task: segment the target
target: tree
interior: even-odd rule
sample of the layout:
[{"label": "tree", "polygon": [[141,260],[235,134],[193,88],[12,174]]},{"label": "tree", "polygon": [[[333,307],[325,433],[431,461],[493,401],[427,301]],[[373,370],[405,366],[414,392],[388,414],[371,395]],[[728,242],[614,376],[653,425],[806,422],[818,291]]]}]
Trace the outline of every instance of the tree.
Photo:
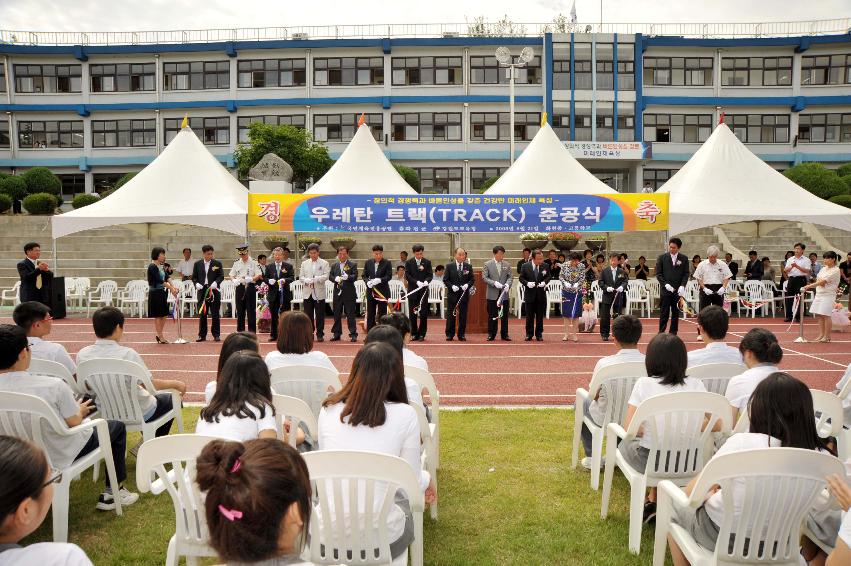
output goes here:
[{"label": "tree", "polygon": [[[845,184],[847,188],[847,192],[851,194],[851,172],[843,176],[840,176],[840,178]],[[1,184],[3,182],[1,181],[0,181]]]},{"label": "tree", "polygon": [[60,195],[62,184],[59,178],[55,175],[46,167],[33,167],[22,174],[22,177],[26,184],[28,193],[32,194],[41,193],[48,193],[54,195]]},{"label": "tree", "polygon": [[829,201],[842,206],[849,208],[851,208],[851,194],[844,194],[836,196],[830,198]]},{"label": "tree", "polygon": [[[128,172],[118,179],[113,187],[110,192],[116,190],[128,182],[136,176],[138,172]],[[100,195],[103,197],[103,193]]]},{"label": "tree", "polygon": [[256,164],[268,153],[273,153],[284,159],[293,169],[293,184],[304,183],[311,179],[318,181],[330,168],[333,163],[324,144],[313,141],[311,134],[304,129],[289,125],[276,126],[255,122],[250,124],[248,133],[249,143],[238,147],[234,153],[240,178],[246,178],[250,168]]},{"label": "tree", "polygon": [[14,200],[22,200],[27,194],[27,185],[23,178],[19,176],[9,176],[0,180],[0,192],[7,195]]},{"label": "tree", "polygon": [[851,175],[851,163],[846,163],[839,167],[836,171],[838,176],[843,177],[849,175]]},{"label": "tree", "polygon": [[488,178],[483,181],[480,187],[480,191],[483,192],[492,186],[499,178],[498,176],[493,176]]},{"label": "tree", "polygon": [[57,206],[57,201],[55,195],[48,193],[35,193],[29,195],[23,199],[23,206],[30,214],[37,215],[42,215],[53,214]]},{"label": "tree", "polygon": [[826,199],[843,194],[848,193],[848,187],[833,170],[829,170],[819,163],[805,163],[794,166],[785,171],[784,175],[791,180],[803,188],[815,195],[821,198]]},{"label": "tree", "polygon": [[495,37],[522,36],[526,35],[527,30],[524,24],[516,24],[509,19],[505,14],[502,19],[492,24],[487,22],[483,16],[478,16],[467,22],[467,35],[473,37],[486,37],[491,36]]},{"label": "tree", "polygon": [[96,194],[82,193],[75,196],[72,202],[73,209],[78,209],[89,205],[99,201],[100,197]]},{"label": "tree", "polygon": [[400,175],[417,193],[421,192],[421,183],[417,172],[412,168],[401,164],[393,163],[393,166]]}]

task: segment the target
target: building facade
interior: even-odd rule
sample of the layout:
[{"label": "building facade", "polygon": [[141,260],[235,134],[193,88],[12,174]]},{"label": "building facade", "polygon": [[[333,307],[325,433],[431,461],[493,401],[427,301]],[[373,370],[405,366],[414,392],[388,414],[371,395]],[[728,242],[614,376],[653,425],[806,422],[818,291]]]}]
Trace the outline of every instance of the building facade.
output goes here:
[{"label": "building facade", "polygon": [[[501,174],[509,165],[509,91],[507,70],[498,65],[494,49],[505,45],[517,56],[523,47],[532,47],[535,57],[515,75],[515,134],[517,155],[540,128],[543,111],[561,139],[588,148],[582,165],[618,191],[635,193],[647,184],[657,189],[690,158],[724,114],[727,125],[759,156],[780,171],[800,162],[817,161],[832,166],[851,161],[851,35],[714,38],[610,33],[548,33],[519,37],[414,37],[359,39],[312,39],[308,37],[263,41],[222,41],[101,45],[34,45],[0,42],[0,172],[19,173],[32,166],[47,166],[63,179],[63,196],[102,190],[126,172],[141,170],[175,136],[186,113],[195,132],[224,165],[234,168],[233,153],[253,121],[305,127],[337,157],[351,138],[362,112],[389,159],[417,169],[425,193],[475,193],[486,179]],[[650,153],[606,151],[615,142],[651,145]]]}]

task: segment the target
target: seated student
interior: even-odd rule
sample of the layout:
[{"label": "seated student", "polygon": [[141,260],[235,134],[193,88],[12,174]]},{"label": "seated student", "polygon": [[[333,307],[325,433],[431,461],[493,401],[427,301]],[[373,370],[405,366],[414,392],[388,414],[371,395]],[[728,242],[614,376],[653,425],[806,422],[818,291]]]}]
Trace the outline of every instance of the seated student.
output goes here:
[{"label": "seated student", "polygon": [[704,364],[715,363],[730,363],[743,364],[742,355],[738,349],[729,346],[724,342],[729,326],[729,316],[724,309],[716,305],[709,305],[699,312],[697,319],[698,328],[706,343],[704,348],[688,352],[688,366],[691,367]]},{"label": "seated student", "polygon": [[231,355],[238,351],[246,350],[253,351],[259,354],[260,350],[257,335],[250,332],[243,331],[230,334],[223,340],[218,361],[216,381],[213,381],[206,384],[204,394],[205,400],[205,404],[209,405],[213,397],[224,365]]},{"label": "seated student", "polygon": [[[428,505],[436,499],[434,483],[428,472],[422,469],[420,457],[420,433],[418,421],[413,408],[409,406],[404,383],[404,372],[401,358],[391,345],[384,343],[371,343],[363,346],[354,359],[349,379],[340,391],[325,399],[318,420],[320,450],[366,450],[400,457],[407,461],[419,479],[419,486],[425,493],[425,500]],[[396,503],[390,511],[387,525],[391,554],[394,559],[404,554],[413,539],[413,520],[407,500],[397,495]],[[376,505],[381,498],[381,494],[376,494]]]},{"label": "seated student", "polygon": [[402,352],[404,364],[419,368],[429,372],[428,364],[425,359],[408,348],[408,345],[411,339],[411,327],[409,318],[399,311],[384,315],[379,319],[379,323],[389,325],[397,329],[402,336],[403,340],[403,347]]},{"label": "seated student", "polygon": [[[82,423],[92,409],[91,400],[79,401],[75,400],[73,392],[64,381],[45,376],[32,375],[27,372],[31,359],[26,335],[20,327],[13,325],[0,325],[0,391],[33,395],[46,401],[70,428]],[[72,436],[57,435],[48,425],[43,429],[43,441],[52,466],[59,468],[65,468],[78,459],[98,448],[98,437],[89,428]],[[126,478],[126,430],[123,422],[107,421],[109,430],[110,442],[119,488],[118,492],[122,506],[134,504],[138,499],[138,494],[128,491],[122,484]],[[98,510],[115,510],[113,487],[106,476],[106,489],[100,496],[96,506]]]},{"label": "seated student", "polygon": [[35,445],[16,437],[0,436],[0,489],[0,565],[27,564],[37,564],[43,566],[93,566],[84,551],[74,544],[51,542],[36,543],[24,547],[17,544],[39,527],[44,520],[51,506],[53,494],[53,484],[61,480],[61,475],[51,468],[44,452]]},{"label": "seated student", "polygon": [[273,439],[259,438],[242,443],[220,440],[212,441],[204,447],[196,462],[196,480],[205,497],[204,506],[210,545],[218,554],[219,559],[230,565],[311,566],[312,563],[300,561],[311,513],[311,486],[307,466],[299,454],[289,445]]},{"label": "seated student", "polygon": [[744,372],[729,381],[725,394],[732,407],[733,423],[737,421],[739,415],[747,406],[749,398],[758,384],[769,375],[779,371],[777,365],[781,361],[783,353],[775,335],[767,329],[759,328],[753,328],[741,340],[739,347],[744,363],[748,369]]},{"label": "seated student", "polygon": [[[123,334],[125,318],[122,312],[114,307],[106,306],[98,309],[93,315],[92,322],[97,339],[94,344],[83,348],[77,353],[77,362],[82,363],[89,360],[98,359],[120,359],[134,362],[147,369],[140,355],[133,349],[120,345]],[[172,409],[172,396],[168,393],[160,393],[153,396],[143,388],[139,386],[137,394],[145,422],[155,420]],[[176,380],[153,378],[150,373],[152,385],[158,390],[167,389],[175,389],[183,396],[186,392],[186,386],[184,382]],[[168,435],[173,419],[158,428],[155,433],[156,437]]]},{"label": "seated student", "polygon": [[[642,325],[640,320],[632,315],[622,315],[614,320],[612,327],[612,334],[615,345],[618,349],[615,354],[601,358],[597,363],[592,374],[592,379],[601,369],[615,364],[627,362],[645,362],[645,356],[638,350],[637,346],[642,334]],[[593,400],[586,400],[583,408],[584,414],[590,417],[593,422],[599,426],[604,420],[604,416],[607,409],[607,397],[604,391],[600,389]],[[591,470],[592,442],[591,430],[583,424],[581,437],[586,456],[581,462],[584,468]]]},{"label": "seated student", "polygon": [[44,339],[52,330],[52,320],[50,308],[42,303],[34,301],[29,301],[17,305],[13,312],[13,321],[26,332],[32,357],[34,359],[46,360],[61,363],[73,376],[76,372],[76,365],[62,344],[48,341]]},{"label": "seated student", "polygon": [[303,311],[286,311],[280,315],[278,337],[276,345],[277,349],[266,355],[265,361],[270,371],[280,367],[284,367],[296,365],[312,365],[324,367],[338,372],[326,353],[313,349],[314,342],[313,331],[313,326],[310,318]]},{"label": "seated student", "polygon": [[[403,365],[404,363],[404,344],[401,333],[396,326],[382,322],[371,329],[367,334],[364,344],[380,342],[390,344],[396,352],[403,356]],[[424,407],[429,421],[431,420],[429,409],[425,406],[420,388],[417,382],[410,378],[405,377],[404,380],[409,403],[415,403]],[[398,312],[401,316],[401,320],[407,321],[407,317]],[[389,318],[393,315],[385,315],[382,319]]]},{"label": "seated student", "polygon": [[[846,479],[837,475],[828,476],[828,487],[833,496],[840,502],[844,515],[840,525],[833,552],[827,557],[826,566],[840,566],[851,564],[851,490]],[[810,562],[814,565],[818,562]]]},{"label": "seated student", "polygon": [[[851,393],[850,393],[843,398],[842,399],[844,428],[851,428]],[[838,395],[845,386],[850,379],[851,381],[851,365],[850,363],[845,372],[836,385],[834,393]]]},{"label": "seated student", "polygon": [[[755,388],[747,406],[750,421],[749,432],[733,434],[715,454],[713,458],[728,454],[751,449],[778,447],[790,447],[829,452],[825,441],[819,437],[816,429],[812,398],[809,388],[803,383],[787,373],[773,372],[760,382]],[[724,522],[724,511],[722,489],[714,489],[706,494],[704,504],[696,509],[691,508],[677,509],[673,520],[688,531],[698,544],[709,550],[714,550],[719,532],[719,526]],[[733,511],[738,518],[744,504],[745,479],[734,479],[732,486]],[[668,538],[674,565],[681,566],[689,564],[674,540]],[[698,478],[696,478],[683,490],[690,496]],[[774,517],[776,513],[783,513],[781,508],[768,513],[767,518]]]},{"label": "seated student", "polygon": [[[645,363],[648,376],[639,378],[635,384],[628,402],[628,406],[623,426],[627,430],[638,407],[648,398],[658,395],[677,392],[706,392],[705,386],[701,380],[686,376],[687,360],[687,351],[682,339],[672,334],[662,333],[656,335],[648,344]],[[618,450],[627,462],[638,471],[646,470],[651,440],[641,435],[637,438],[619,443]],[[655,518],[656,506],[656,489],[652,487],[644,507],[644,522]],[[657,432],[663,434],[664,422],[660,417],[661,422],[657,422]]]}]

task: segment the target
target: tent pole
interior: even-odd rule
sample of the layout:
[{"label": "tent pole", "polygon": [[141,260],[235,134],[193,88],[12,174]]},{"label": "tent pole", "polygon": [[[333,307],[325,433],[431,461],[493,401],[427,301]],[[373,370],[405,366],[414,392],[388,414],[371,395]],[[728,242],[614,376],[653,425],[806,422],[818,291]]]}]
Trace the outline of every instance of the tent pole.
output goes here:
[{"label": "tent pole", "polygon": [[54,266],[54,271],[58,273],[58,257],[57,240],[55,237],[53,240]]}]

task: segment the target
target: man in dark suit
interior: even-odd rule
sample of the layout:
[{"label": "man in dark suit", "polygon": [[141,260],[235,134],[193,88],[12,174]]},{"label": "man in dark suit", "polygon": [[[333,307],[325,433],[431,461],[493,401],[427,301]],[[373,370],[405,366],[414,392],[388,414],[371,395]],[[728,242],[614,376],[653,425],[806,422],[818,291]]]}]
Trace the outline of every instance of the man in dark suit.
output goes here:
[{"label": "man in dark suit", "polygon": [[749,260],[746,266],[745,271],[746,280],[752,280],[761,281],[763,277],[764,269],[763,263],[761,259],[759,259],[757,251],[751,250],[749,253]]},{"label": "man in dark suit", "polygon": [[530,261],[531,255],[531,249],[526,247],[522,251],[522,259],[517,262],[516,270],[518,277],[521,272],[522,266],[526,263]]},{"label": "man in dark suit", "polygon": [[405,262],[405,277],[407,282],[408,302],[412,341],[424,341],[427,331],[429,308],[428,302],[429,284],[433,277],[431,261],[423,257],[424,248],[421,244],[417,244],[412,247],[413,257]]},{"label": "man in dark suit", "polygon": [[732,275],[732,279],[736,279],[739,267],[737,262],[733,261],[733,256],[729,253],[725,253],[725,260],[730,270]]},{"label": "man in dark suit", "polygon": [[338,261],[331,265],[328,279],[334,283],[333,299],[333,323],[331,331],[332,336],[331,341],[339,341],[342,333],[342,315],[345,310],[350,339],[351,342],[356,342],[357,336],[356,318],[357,314],[357,292],[354,284],[357,279],[357,264],[349,258],[349,251],[347,247],[341,245],[338,249]]},{"label": "man in dark suit", "polygon": [[[202,250],[203,259],[195,262],[193,266],[192,279],[196,286],[199,304],[199,329],[197,342],[202,342],[206,340],[208,314],[212,317],[211,333],[215,342],[220,341],[220,319],[221,297],[220,286],[224,278],[222,263],[214,258],[214,248],[210,245],[203,245]],[[203,312],[200,311],[203,305],[207,305]]]},{"label": "man in dark suit", "polygon": [[662,254],[657,259],[655,270],[657,279],[660,284],[660,310],[659,333],[665,332],[669,318],[671,318],[670,333],[676,335],[678,330],[678,322],[680,314],[679,300],[685,293],[685,288],[689,275],[688,258],[679,251],[683,242],[677,237],[669,239],[669,253]]},{"label": "man in dark suit", "polygon": [[278,324],[280,312],[290,310],[292,297],[291,286],[295,278],[294,268],[291,263],[284,262],[284,249],[277,246],[273,251],[273,261],[267,263],[264,273],[264,277],[269,287],[267,295],[268,305],[271,315],[270,341],[276,341],[278,336]]},{"label": "man in dark suit", "polygon": [[603,341],[609,341],[612,309],[618,316],[621,312],[623,303],[622,299],[625,295],[629,278],[628,271],[619,266],[619,254],[612,252],[609,256],[609,267],[601,271],[599,287],[603,290],[600,311],[600,333]]},{"label": "man in dark suit", "polygon": [[24,245],[25,258],[16,265],[20,279],[20,302],[37,301],[50,306],[45,299],[45,291],[49,288],[53,275],[46,262],[40,261],[40,244],[34,242],[30,242]]},{"label": "man in dark suit", "polygon": [[385,299],[389,300],[390,296],[389,282],[393,276],[392,264],[387,260],[383,258],[383,246],[377,244],[372,247],[373,259],[365,262],[362,277],[367,286],[366,300],[367,304],[367,316],[366,331],[370,330],[376,323],[376,320],[386,313],[387,303],[379,298],[375,293],[380,293]]},{"label": "man in dark suit", "polygon": [[456,333],[456,320],[455,307],[458,306],[457,322],[457,334],[459,341],[465,341],[467,312],[471,287],[474,282],[474,277],[471,264],[466,262],[467,252],[462,248],[456,248],[454,259],[446,265],[443,281],[447,288],[447,307],[449,311],[446,318],[446,341],[452,341]]},{"label": "man in dark suit", "polygon": [[547,302],[547,285],[551,278],[551,274],[543,262],[543,253],[537,249],[532,253],[532,260],[522,266],[519,277],[520,284],[525,287],[524,303],[526,308],[526,334],[525,341],[532,341],[533,333],[537,341],[543,341],[543,323]]}]

